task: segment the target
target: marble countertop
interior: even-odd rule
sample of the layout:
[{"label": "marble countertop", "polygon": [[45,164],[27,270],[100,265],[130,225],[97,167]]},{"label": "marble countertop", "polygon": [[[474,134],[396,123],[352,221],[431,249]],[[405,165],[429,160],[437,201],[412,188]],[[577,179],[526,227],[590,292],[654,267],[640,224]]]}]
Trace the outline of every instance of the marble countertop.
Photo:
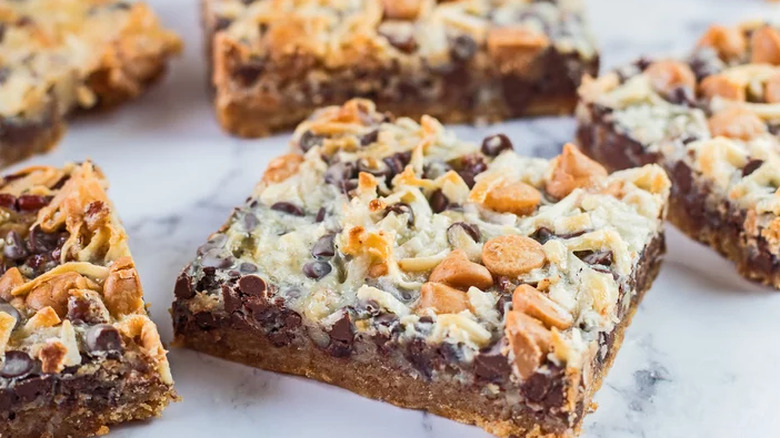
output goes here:
[{"label": "marble countertop", "polygon": [[[640,307],[610,374],[596,397],[600,409],[586,418],[584,437],[687,437],[780,436],[780,348],[780,294],[740,279],[731,264],[670,228],[667,233],[669,250],[662,272]],[[112,184],[110,193],[128,230],[152,315],[167,342],[171,339],[170,305],[175,277],[205,239],[249,193],[270,159],[286,149],[288,134],[251,142],[228,137],[217,127],[206,90],[197,2],[193,0],[151,0],[167,24],[181,33],[188,44],[184,56],[176,60],[168,77],[144,98],[108,114],[85,116],[74,122],[58,150],[18,165],[54,164],[90,158],[103,167]],[[231,436],[293,437],[487,437],[481,430],[430,415],[369,400],[324,384],[257,370],[181,349],[173,349],[169,357],[182,401],[170,407],[161,418],[150,423],[113,428],[112,436],[129,438],[169,436],[212,437],[229,432]],[[780,6],[757,0],[588,0],[593,27],[602,47],[605,67],[629,61],[640,55],[685,51],[711,22],[732,23],[751,18],[780,19]],[[475,141],[492,132],[507,132],[521,152],[550,157],[574,134],[574,122],[569,118],[545,118],[477,128],[455,127],[461,135]]]}]

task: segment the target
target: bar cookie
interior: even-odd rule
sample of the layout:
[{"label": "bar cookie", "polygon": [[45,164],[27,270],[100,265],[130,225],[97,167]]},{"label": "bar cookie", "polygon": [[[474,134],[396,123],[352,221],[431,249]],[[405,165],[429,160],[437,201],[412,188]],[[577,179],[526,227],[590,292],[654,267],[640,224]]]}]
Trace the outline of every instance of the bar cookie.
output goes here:
[{"label": "bar cookie", "polygon": [[159,415],[165,406],[176,397],[165,351],[155,326],[146,313],[140,281],[127,245],[127,237],[106,195],[106,182],[101,172],[89,162],[70,164],[61,169],[50,167],[33,167],[5,177],[0,184],[0,231],[2,248],[0,286],[0,436],[18,438],[37,437],[81,437],[105,434],[110,425]]},{"label": "bar cookie", "polygon": [[584,72],[594,74],[598,68],[598,55],[586,23],[581,0],[542,1],[512,0],[497,2],[489,0],[361,0],[349,2],[308,0],[204,0],[204,20],[217,115],[224,128],[235,135],[254,137],[293,127],[310,114],[311,105],[339,105],[353,97],[369,98],[388,111],[416,118],[426,113],[447,122],[493,121],[512,117],[547,114],[571,114],[576,104],[576,89]]},{"label": "bar cookie", "polygon": [[673,181],[669,219],[689,236],[712,247],[736,263],[738,270],[744,277],[780,288],[780,196],[777,191],[780,170],[780,30],[766,23],[747,23],[737,27],[713,26],[701,39],[698,46],[688,58],[680,60],[664,59],[653,61],[646,59],[583,84],[580,90],[582,100],[577,113],[579,123],[578,139],[584,151],[611,169],[619,169],[650,163],[658,163],[664,166]]},{"label": "bar cookie", "polygon": [[253,194],[203,246],[176,282],[173,311],[176,340],[181,345],[256,367],[310,377],[404,407],[422,409],[466,423],[475,424],[498,436],[571,436],[579,430],[593,396],[616,353],[639,300],[657,274],[664,249],[663,220],[670,183],[663,169],[654,165],[609,174],[569,144],[553,161],[517,156],[508,137],[497,135],[486,138],[481,146],[459,140],[435,119],[425,116],[418,122],[377,112],[370,101],[352,100],[343,106],[321,109],[295,131],[292,142],[296,152],[273,159]]},{"label": "bar cookie", "polygon": [[64,132],[66,116],[78,110],[110,107],[137,96],[161,75],[169,57],[181,50],[181,43],[178,37],[160,27],[152,11],[145,4],[111,0],[0,0],[0,166],[5,166],[53,148]]}]

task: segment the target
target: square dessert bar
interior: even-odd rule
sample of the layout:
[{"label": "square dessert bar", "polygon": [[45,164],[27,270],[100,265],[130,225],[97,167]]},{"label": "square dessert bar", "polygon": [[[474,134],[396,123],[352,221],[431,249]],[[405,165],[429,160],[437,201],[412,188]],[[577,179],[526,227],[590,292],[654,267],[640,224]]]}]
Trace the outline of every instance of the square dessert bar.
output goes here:
[{"label": "square dessert bar", "polygon": [[203,246],[176,282],[173,315],[177,343],[200,351],[261,368],[310,377],[404,407],[422,409],[466,423],[475,424],[498,436],[571,436],[578,432],[592,399],[615,355],[636,306],[658,272],[664,248],[662,225],[670,183],[664,171],[655,164],[610,174],[569,144],[553,161],[517,156],[505,135],[488,136],[481,146],[459,140],[435,119],[424,115],[419,123],[377,112],[370,101],[352,100],[343,106],[320,109],[296,130],[292,143],[296,152],[273,159],[253,194]]},{"label": "square dessert bar", "polygon": [[225,129],[240,136],[260,136],[295,126],[310,114],[311,105],[338,105],[355,96],[372,99],[385,110],[414,118],[427,114],[447,122],[494,121],[510,117],[546,114],[571,114],[576,104],[576,89],[584,73],[594,74],[598,69],[598,55],[585,21],[582,0],[537,1],[533,0],[359,0],[353,1],[317,0],[204,0],[204,20],[218,118]]},{"label": "square dessert bar", "polygon": [[108,425],[156,416],[176,397],[166,355],[156,328],[146,313],[140,281],[127,245],[127,237],[105,193],[107,183],[99,169],[86,162],[81,164],[70,164],[61,169],[50,167],[32,167],[5,177],[0,184],[0,269],[4,273],[0,277],[0,437],[18,438],[61,437],[85,437],[107,433]]},{"label": "square dessert bar", "polygon": [[691,237],[709,245],[736,263],[740,274],[780,289],[780,136],[780,30],[765,23],[747,23],[733,28],[712,26],[688,58],[679,60],[662,59],[655,62],[645,59],[596,79],[585,81],[580,91],[582,100],[577,113],[579,122],[578,139],[584,151],[611,169],[620,169],[650,163],[659,163],[667,170],[673,183],[669,217],[674,224]]},{"label": "square dessert bar", "polygon": [[161,75],[170,56],[180,51],[181,43],[171,32],[161,29],[151,10],[144,4],[113,0],[0,0],[0,167],[53,148],[65,130],[65,117],[74,111],[112,106],[138,95]]}]

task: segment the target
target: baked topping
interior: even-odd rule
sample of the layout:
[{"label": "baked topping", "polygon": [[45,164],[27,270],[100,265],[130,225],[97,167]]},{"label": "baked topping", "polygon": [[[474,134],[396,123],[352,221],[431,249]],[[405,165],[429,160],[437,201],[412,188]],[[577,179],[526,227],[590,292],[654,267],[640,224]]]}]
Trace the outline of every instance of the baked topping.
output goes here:
[{"label": "baked topping", "polygon": [[[43,374],[57,374],[69,367],[82,364],[86,358],[101,359],[125,349],[149,356],[164,382],[171,383],[167,360],[153,324],[146,315],[140,282],[126,244],[126,234],[114,214],[105,192],[106,183],[100,171],[89,162],[68,165],[62,169],[44,167],[30,168],[5,177],[0,185],[0,194],[5,201],[0,207],[0,233],[6,237],[0,243],[3,275],[0,279],[0,362],[0,388],[12,386],[15,379],[29,374],[38,363]],[[123,337],[119,334],[130,319],[144,327],[141,340],[135,341],[135,335]]]},{"label": "baked topping", "polygon": [[[221,231],[213,235],[183,276],[193,280],[176,286],[176,293],[193,312],[236,312],[258,320],[278,343],[293,342],[276,334],[280,328],[302,325],[331,338],[314,341],[338,355],[351,354],[351,336],[377,337],[409,347],[421,342],[449,349],[466,365],[508,336],[513,353],[506,349],[502,354],[517,365],[517,376],[522,379],[547,362],[579,368],[586,359],[589,344],[598,342],[599,333],[609,332],[619,320],[619,299],[631,289],[631,276],[646,245],[659,235],[670,183],[661,167],[651,166],[610,174],[569,145],[561,156],[551,161],[517,156],[504,136],[494,136],[477,145],[459,140],[432,117],[418,121],[381,115],[370,101],[352,100],[340,107],[322,108],[296,130],[291,146],[300,154],[294,167],[281,178],[264,178],[244,207],[238,209]],[[537,285],[537,294],[511,296],[518,285]],[[352,328],[333,345],[331,331],[341,326]],[[264,302],[295,316],[275,315]],[[288,166],[272,164],[271,170]]]}]

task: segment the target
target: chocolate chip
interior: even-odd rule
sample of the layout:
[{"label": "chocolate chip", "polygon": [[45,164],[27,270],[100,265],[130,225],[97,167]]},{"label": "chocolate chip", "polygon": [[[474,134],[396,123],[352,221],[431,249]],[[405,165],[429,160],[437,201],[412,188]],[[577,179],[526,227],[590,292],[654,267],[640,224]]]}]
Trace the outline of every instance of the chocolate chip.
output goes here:
[{"label": "chocolate chip", "polygon": [[418,44],[414,37],[415,36],[411,33],[383,32],[382,35],[385,36],[390,44],[402,52],[409,54],[414,52],[418,48]]},{"label": "chocolate chip", "polygon": [[23,195],[18,198],[17,203],[19,210],[24,211],[36,211],[48,205],[53,197],[49,196],[29,195]]},{"label": "chocolate chip", "polygon": [[318,223],[322,222],[324,219],[326,215],[327,211],[324,207],[321,207],[318,211],[318,212],[315,218],[315,222]]},{"label": "chocolate chip", "polygon": [[506,150],[513,150],[513,145],[510,139],[505,134],[495,134],[485,138],[482,143],[481,150],[485,155],[493,157],[498,156],[502,152]]},{"label": "chocolate chip", "polygon": [[287,202],[276,202],[271,207],[272,210],[278,211],[292,215],[297,216],[304,216],[303,210],[299,207],[291,203]]},{"label": "chocolate chip", "polygon": [[14,327],[15,328],[19,326],[21,322],[21,316],[17,309],[12,305],[3,301],[0,297],[0,312],[6,313],[10,315],[16,319],[16,323]]},{"label": "chocolate chip", "polygon": [[541,227],[535,231],[530,237],[535,240],[542,244],[543,244],[552,239],[555,235],[551,229],[545,227]]},{"label": "chocolate chip", "polygon": [[195,296],[195,292],[192,287],[191,283],[190,278],[183,274],[177,278],[175,285],[174,292],[176,298],[181,299],[187,299],[191,298]]},{"label": "chocolate chip", "polygon": [[363,146],[367,146],[377,142],[379,133],[379,129],[375,129],[362,136],[360,142],[362,147]]},{"label": "chocolate chip", "polygon": [[201,261],[201,265],[205,268],[211,268],[222,269],[231,266],[232,262],[228,260],[218,253],[218,249],[214,249],[207,253],[202,256]]},{"label": "chocolate chip", "polygon": [[100,324],[89,328],[86,333],[85,339],[86,347],[91,354],[114,353],[122,351],[122,341],[121,336],[117,329],[111,325],[107,324]]},{"label": "chocolate chip", "polygon": [[243,294],[248,295],[254,297],[263,297],[267,288],[266,282],[261,278],[257,276],[253,275],[248,275],[241,277],[238,281],[238,288]]},{"label": "chocolate chip", "polygon": [[456,166],[456,171],[468,186],[469,188],[473,188],[475,181],[475,176],[486,170],[487,166],[482,157],[476,154],[470,154],[461,158],[458,166]]},{"label": "chocolate chip", "polygon": [[411,228],[414,224],[415,220],[413,211],[409,205],[404,203],[396,203],[386,207],[384,214],[385,218],[391,212],[397,215],[408,214],[407,225]]},{"label": "chocolate chip", "polygon": [[335,246],[334,244],[335,234],[329,233],[319,238],[312,248],[311,254],[316,258],[324,258],[333,257],[335,254]]},{"label": "chocolate chip", "polygon": [[462,34],[453,39],[450,52],[453,59],[460,62],[465,62],[471,59],[476,53],[478,48],[476,42],[470,35]]},{"label": "chocolate chip", "polygon": [[762,166],[764,161],[759,159],[752,159],[743,167],[742,172],[742,176],[744,177],[750,175],[760,167]]},{"label": "chocolate chip", "polygon": [[358,173],[357,166],[351,162],[335,162],[326,170],[324,178],[326,183],[337,186],[342,186],[344,182],[357,177]]},{"label": "chocolate chip", "polygon": [[34,367],[34,361],[28,354],[22,351],[14,350],[6,351],[2,369],[0,369],[0,377],[11,379],[25,377],[31,373]]},{"label": "chocolate chip", "polygon": [[255,84],[266,69],[265,62],[261,59],[253,59],[251,60],[244,61],[233,69],[232,74],[233,76],[242,87],[249,87]]},{"label": "chocolate chip", "polygon": [[312,279],[318,280],[324,277],[329,274],[332,270],[331,265],[327,262],[314,260],[316,261],[307,262],[303,267],[302,270],[304,274],[308,277]]},{"label": "chocolate chip", "polygon": [[366,158],[361,158],[357,163],[357,168],[358,172],[363,172],[368,173],[376,177],[380,178],[384,178],[390,176],[391,171],[385,162],[381,161],[369,162]]},{"label": "chocolate chip", "polygon": [[431,195],[429,201],[431,208],[434,213],[440,213],[446,209],[449,204],[449,200],[443,193],[440,189],[436,189]]},{"label": "chocolate chip", "polygon": [[333,357],[346,357],[350,355],[353,347],[354,337],[352,326],[348,312],[344,311],[341,316],[331,327],[328,331],[330,337],[330,341],[327,350]]},{"label": "chocolate chip", "polygon": [[19,234],[15,231],[11,230],[5,235],[5,244],[3,249],[3,253],[5,257],[11,260],[17,261],[25,259],[29,254]]},{"label": "chocolate chip", "polygon": [[688,87],[675,87],[666,97],[669,102],[690,107],[694,107],[696,105],[694,93],[692,89]]},{"label": "chocolate chip", "polygon": [[258,270],[257,266],[251,263],[245,262],[244,262],[239,265],[239,271],[242,273],[252,273],[257,271]]},{"label": "chocolate chip", "polygon": [[593,265],[597,265],[610,266],[613,261],[613,256],[612,251],[606,250],[608,251],[575,251],[574,254],[576,256],[586,263]]},{"label": "chocolate chip", "polygon": [[62,246],[67,239],[67,233],[45,233],[40,226],[37,225],[31,229],[28,238],[28,249],[32,252],[38,254],[49,253]]},{"label": "chocolate chip", "polygon": [[109,314],[107,310],[98,297],[93,297],[89,294],[82,294],[80,295],[71,295],[68,299],[67,312],[66,316],[69,321],[91,324],[107,323]]},{"label": "chocolate chip", "polygon": [[223,30],[227,28],[232,24],[233,20],[225,17],[218,17],[214,25],[214,30],[217,31]]},{"label": "chocolate chip", "polygon": [[477,225],[464,222],[457,222],[450,225],[447,230],[448,240],[451,245],[454,245],[453,238],[450,238],[451,232],[457,229],[461,229],[469,235],[475,242],[480,242],[481,234]]},{"label": "chocolate chip", "polygon": [[259,224],[259,221],[257,217],[252,213],[246,213],[243,218],[244,226],[247,231],[251,231],[257,228]]},{"label": "chocolate chip", "polygon": [[498,342],[493,345],[480,351],[474,358],[474,372],[476,376],[488,381],[499,381],[508,377],[511,373],[511,367],[508,358],[501,353],[502,347],[502,342]]},{"label": "chocolate chip", "polygon": [[299,147],[305,152],[316,146],[320,146],[324,138],[317,135],[310,131],[306,131],[301,137],[299,141]]},{"label": "chocolate chip", "polygon": [[390,178],[399,173],[403,172],[406,165],[410,162],[411,156],[411,152],[404,152],[402,153],[397,153],[383,159],[383,160],[388,166],[390,170]]},{"label": "chocolate chip", "polygon": [[16,197],[10,194],[2,193],[0,196],[0,206],[7,209],[12,210],[16,209],[16,201],[17,201]]}]

